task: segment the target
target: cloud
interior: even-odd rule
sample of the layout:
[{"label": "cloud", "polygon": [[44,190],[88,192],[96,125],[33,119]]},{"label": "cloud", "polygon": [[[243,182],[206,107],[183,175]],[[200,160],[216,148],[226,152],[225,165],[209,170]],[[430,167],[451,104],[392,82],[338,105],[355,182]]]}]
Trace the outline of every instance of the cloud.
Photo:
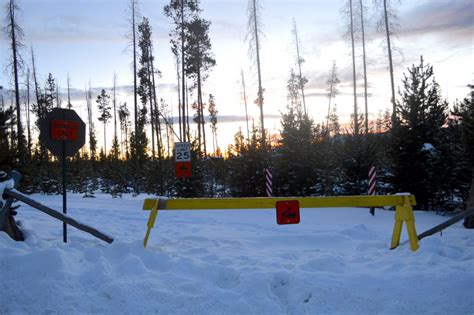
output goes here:
[{"label": "cloud", "polygon": [[[70,1],[46,0],[39,1],[34,0],[25,0],[22,8],[24,18],[21,22],[28,40],[33,42],[74,43],[81,43],[128,42],[126,35],[130,33],[131,23],[129,19],[130,14],[127,9],[128,1],[104,0],[99,1],[95,0]],[[167,39],[169,30],[165,28],[169,22],[161,13],[161,7],[152,2],[147,1],[142,4],[142,11],[147,13],[153,30],[153,37],[159,39]]]},{"label": "cloud", "polygon": [[474,3],[470,0],[465,1],[436,1],[426,2],[416,7],[405,15],[403,21],[407,26],[402,29],[400,35],[407,36],[414,36],[425,35],[429,33],[448,35],[463,39],[472,39],[472,34],[474,23],[473,17],[474,7]]},{"label": "cloud", "polygon": [[[246,118],[245,116],[233,115],[225,115],[219,116],[218,114],[217,118],[219,123],[217,124],[222,123],[246,122]],[[270,119],[280,119],[281,117],[280,115],[270,114],[266,114],[265,116],[265,120]],[[249,122],[250,124],[252,119],[258,120],[257,119],[257,117],[255,117],[249,116]],[[206,122],[210,122],[210,118],[209,116],[205,116],[205,118]],[[177,116],[175,119],[177,120]]]}]

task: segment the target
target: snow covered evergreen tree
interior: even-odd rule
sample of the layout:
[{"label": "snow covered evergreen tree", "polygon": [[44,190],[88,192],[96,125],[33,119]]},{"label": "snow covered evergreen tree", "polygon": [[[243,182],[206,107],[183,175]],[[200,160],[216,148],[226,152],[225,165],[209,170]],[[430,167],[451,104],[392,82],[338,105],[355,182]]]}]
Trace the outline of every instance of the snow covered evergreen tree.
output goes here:
[{"label": "snow covered evergreen tree", "polygon": [[434,197],[442,180],[439,175],[440,164],[434,161],[441,157],[440,145],[442,141],[442,129],[446,122],[448,103],[442,99],[439,86],[433,77],[433,66],[425,65],[421,56],[420,65],[408,68],[403,81],[403,92],[399,92],[401,98],[397,103],[397,122],[393,130],[393,138],[392,155],[394,159],[394,185],[400,191],[409,192],[415,195],[420,206],[424,208],[433,208]]}]

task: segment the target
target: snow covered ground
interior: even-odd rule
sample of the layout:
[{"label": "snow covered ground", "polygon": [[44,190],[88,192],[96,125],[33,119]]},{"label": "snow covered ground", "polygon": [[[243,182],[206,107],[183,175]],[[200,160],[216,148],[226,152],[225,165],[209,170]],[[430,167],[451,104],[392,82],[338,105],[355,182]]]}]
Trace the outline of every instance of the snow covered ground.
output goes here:
[{"label": "snow covered ground", "polygon": [[[23,204],[17,217],[26,231],[26,242],[15,242],[0,232],[0,314],[21,313],[89,313],[132,314],[141,313],[186,314],[474,314],[474,231],[463,229],[461,222],[437,235],[421,240],[419,252],[412,252],[407,243],[392,251],[388,250],[392,231],[394,212],[378,210],[373,218],[367,208],[302,209],[300,225],[277,226],[274,210],[242,211],[160,211],[146,250],[142,244],[149,212],[141,210],[144,196],[113,199],[108,195],[99,195],[94,199],[84,199],[79,195],[69,195],[69,215],[113,236],[116,241],[109,245],[69,226],[69,244],[62,243],[62,223]],[[417,230],[421,232],[447,219],[432,213],[416,212]],[[34,195],[35,199],[56,209],[61,210],[61,196]]]}]

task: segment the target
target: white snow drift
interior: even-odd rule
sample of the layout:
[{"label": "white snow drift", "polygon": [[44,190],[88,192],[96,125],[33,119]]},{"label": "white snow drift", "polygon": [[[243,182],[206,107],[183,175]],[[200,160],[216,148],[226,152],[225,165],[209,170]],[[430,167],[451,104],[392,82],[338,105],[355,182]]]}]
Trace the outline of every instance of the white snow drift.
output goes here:
[{"label": "white snow drift", "polygon": [[[388,250],[392,229],[394,212],[378,209],[374,218],[365,208],[302,209],[300,225],[276,226],[274,210],[242,211],[160,211],[147,250],[142,244],[149,212],[141,211],[144,196],[113,199],[107,195],[99,195],[94,199],[84,199],[77,195],[70,195],[68,214],[113,236],[116,240],[110,245],[69,227],[69,244],[62,243],[62,223],[25,205],[18,210],[18,217],[26,233],[26,242],[15,242],[0,232],[0,314],[21,313],[89,313],[134,314],[138,313],[223,314],[468,314],[474,313],[474,231],[464,229],[460,223],[444,231],[443,235],[437,235],[421,240],[419,252],[412,252],[406,244],[393,251]],[[415,212],[418,233],[441,222],[446,218],[425,212]],[[34,195],[36,199],[56,209],[61,210],[61,196],[46,196]]]}]

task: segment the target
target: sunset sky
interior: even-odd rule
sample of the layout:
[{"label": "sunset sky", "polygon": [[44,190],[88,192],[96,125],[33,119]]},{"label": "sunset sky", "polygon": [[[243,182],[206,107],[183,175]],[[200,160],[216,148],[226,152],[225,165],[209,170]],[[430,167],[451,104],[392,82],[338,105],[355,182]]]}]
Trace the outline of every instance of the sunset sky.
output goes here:
[{"label": "sunset sky", "polygon": [[[23,56],[26,65],[30,63],[29,46],[34,46],[39,77],[43,83],[50,71],[59,81],[60,88],[64,91],[68,73],[71,79],[74,107],[85,120],[84,86],[90,80],[96,97],[101,88],[105,88],[111,93],[114,71],[118,77],[119,92],[118,102],[127,101],[132,109],[133,103],[129,88],[133,84],[129,41],[126,36],[130,31],[127,0],[19,0],[22,11],[19,21],[25,33]],[[306,87],[306,99],[310,114],[317,123],[324,121],[328,100],[325,96],[326,82],[334,59],[339,69],[340,93],[335,100],[342,122],[347,121],[353,107],[351,78],[352,74],[350,42],[342,37],[346,29],[340,11],[346,1],[300,0],[264,0],[261,15],[265,37],[262,42],[262,72],[265,102],[266,127],[272,132],[278,132],[280,112],[284,111],[287,101],[286,85],[291,69],[295,67],[295,50],[291,31],[294,18],[299,31],[301,56],[305,59],[302,70],[309,81]],[[455,100],[464,98],[468,92],[466,85],[473,82],[474,64],[474,2],[470,0],[405,1],[392,1],[397,10],[400,25],[394,42],[399,52],[395,56],[396,65],[395,72],[397,86],[401,85],[401,79],[408,66],[419,63],[420,54],[424,56],[425,62],[433,65],[435,76],[442,90],[442,95],[452,104]],[[227,147],[240,125],[245,132],[245,116],[239,71],[244,70],[246,78],[249,112],[257,122],[259,112],[253,101],[257,96],[256,70],[248,56],[248,43],[244,41],[247,30],[247,0],[201,0],[202,16],[211,21],[210,35],[217,64],[204,86],[205,101],[210,93],[215,96],[218,110],[218,143],[223,148]],[[173,27],[170,20],[163,15],[163,7],[168,1],[142,0],[139,5],[142,15],[149,18],[152,26],[157,67],[162,71],[163,76],[159,81],[159,97],[165,99],[177,114],[177,99],[175,62],[171,53],[168,34]],[[371,7],[372,1],[367,1],[369,22],[367,26],[368,48],[369,113],[371,119],[375,119],[380,111],[390,107],[388,60],[382,45],[383,35],[375,31],[377,15]],[[11,86],[11,77],[7,70],[9,55],[5,34],[2,34],[0,52],[1,71],[0,83],[5,89]],[[358,74],[359,109],[363,110],[362,65],[358,46]],[[68,99],[63,95],[63,104]],[[102,135],[98,132],[99,144]]]}]

